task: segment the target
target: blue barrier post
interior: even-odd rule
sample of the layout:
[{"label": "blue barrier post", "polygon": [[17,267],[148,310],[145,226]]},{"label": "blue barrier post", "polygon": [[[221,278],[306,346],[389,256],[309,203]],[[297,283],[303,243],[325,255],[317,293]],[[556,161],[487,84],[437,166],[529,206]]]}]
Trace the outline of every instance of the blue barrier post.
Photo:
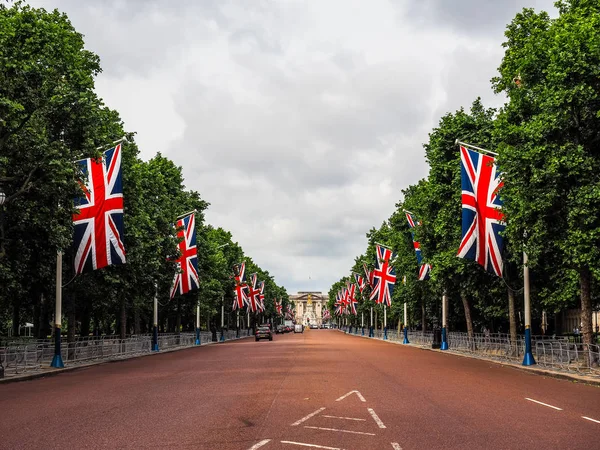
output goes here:
[{"label": "blue barrier post", "polygon": [[440,350],[448,350],[447,333],[447,313],[446,309],[447,305],[447,296],[445,290],[442,299],[442,332],[441,330],[442,337],[442,341],[440,346]]},{"label": "blue barrier post", "polygon": [[404,327],[403,333],[404,331],[404,337],[403,344],[408,344],[410,343],[408,339],[408,331],[407,327]]}]

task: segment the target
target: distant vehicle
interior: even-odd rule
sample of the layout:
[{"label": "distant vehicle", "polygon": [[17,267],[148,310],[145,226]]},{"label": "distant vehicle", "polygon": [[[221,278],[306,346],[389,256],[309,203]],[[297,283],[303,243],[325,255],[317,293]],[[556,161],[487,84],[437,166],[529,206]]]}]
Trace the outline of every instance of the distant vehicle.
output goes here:
[{"label": "distant vehicle", "polygon": [[255,341],[259,341],[261,339],[267,339],[271,342],[273,340],[273,336],[271,331],[269,327],[267,326],[260,326],[259,328],[258,326],[255,336]]},{"label": "distant vehicle", "polygon": [[292,330],[294,326],[294,322],[291,320],[285,320],[284,323],[284,325],[290,327]]},{"label": "distant vehicle", "polygon": [[323,323],[323,328],[328,329],[330,328],[330,324],[329,323],[325,323],[324,325]]},{"label": "distant vehicle", "polygon": [[283,325],[278,325],[275,332],[277,333],[275,334],[282,334],[286,332],[285,330],[285,326]]},{"label": "distant vehicle", "polygon": [[294,329],[294,333],[303,333],[304,329],[304,326],[301,324],[296,324]]},{"label": "distant vehicle", "polygon": [[309,325],[310,329],[316,329],[318,328],[316,324],[312,324],[312,323]]}]

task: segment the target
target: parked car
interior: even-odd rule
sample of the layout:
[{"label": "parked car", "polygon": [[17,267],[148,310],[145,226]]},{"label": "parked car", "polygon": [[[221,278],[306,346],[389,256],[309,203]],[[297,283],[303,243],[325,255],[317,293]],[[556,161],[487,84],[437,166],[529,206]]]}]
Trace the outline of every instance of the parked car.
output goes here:
[{"label": "parked car", "polygon": [[301,324],[296,324],[294,329],[294,333],[303,333],[304,329],[304,326]]},{"label": "parked car", "polygon": [[318,328],[316,324],[312,324],[312,323],[309,325],[310,329],[316,329]]},{"label": "parked car", "polygon": [[268,339],[269,341],[273,341],[273,336],[271,331],[269,327],[267,326],[261,326],[257,328],[255,336],[255,341],[259,341],[261,339]]},{"label": "parked car", "polygon": [[276,329],[276,334],[282,334],[286,332],[285,330],[285,326],[283,325],[278,325]]}]

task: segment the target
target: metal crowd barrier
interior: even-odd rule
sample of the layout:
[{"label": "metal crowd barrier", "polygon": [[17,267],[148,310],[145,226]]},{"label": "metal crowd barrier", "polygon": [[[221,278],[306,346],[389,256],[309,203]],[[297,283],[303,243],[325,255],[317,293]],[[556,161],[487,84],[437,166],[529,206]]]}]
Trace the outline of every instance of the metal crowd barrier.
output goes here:
[{"label": "metal crowd barrier", "polygon": [[[123,359],[152,352],[152,334],[143,334],[121,339],[117,336],[83,337],[71,342],[62,341],[61,346],[61,355],[66,366],[94,362],[92,361]],[[4,368],[5,377],[18,375],[29,372],[35,372],[49,366],[55,351],[54,341],[49,339],[43,340],[11,340],[0,346],[0,362]],[[183,333],[161,333],[158,338],[159,350],[167,350],[195,346],[196,336],[195,332],[187,332]],[[228,330],[223,332],[223,340],[227,341],[243,338],[249,335],[242,329],[238,338],[236,330]],[[211,331],[201,331],[200,336],[201,345],[213,342]],[[217,342],[221,341],[221,333],[217,331]]]},{"label": "metal crowd barrier", "polygon": [[[575,343],[565,337],[543,336],[532,336],[532,353],[538,366],[561,371],[572,372],[600,377],[600,345]],[[522,363],[525,347],[525,337],[519,334],[516,341],[511,340],[510,335],[503,333],[474,333],[471,338],[467,333],[457,332],[448,332],[447,337],[450,351],[461,353],[468,353],[476,357],[492,358],[514,363]],[[431,331],[408,331],[407,336],[411,344],[423,347],[431,347],[435,334]],[[402,342],[404,338],[402,331],[388,328],[386,339],[397,342]],[[374,339],[384,339],[384,332],[380,330],[374,330]],[[365,337],[369,335],[366,331]]]}]

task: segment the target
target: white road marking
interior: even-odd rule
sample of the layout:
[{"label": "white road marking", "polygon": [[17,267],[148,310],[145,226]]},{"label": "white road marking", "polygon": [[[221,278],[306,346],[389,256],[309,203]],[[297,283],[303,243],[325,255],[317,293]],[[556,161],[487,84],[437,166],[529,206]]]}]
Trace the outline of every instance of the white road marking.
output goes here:
[{"label": "white road marking", "polygon": [[600,421],[595,419],[590,418],[585,416],[580,416],[585,419],[596,423],[600,423]]},{"label": "white road marking", "polygon": [[323,415],[322,417],[333,418],[349,420],[360,421],[366,421],[366,419],[358,418],[343,417],[327,415]]},{"label": "white road marking", "polygon": [[375,434],[374,433],[370,433],[353,431],[336,429],[332,428],[328,428],[311,426],[305,426],[305,428],[322,430],[327,431],[333,431],[349,433],[356,434],[366,435],[375,436]]},{"label": "white road marking", "polygon": [[312,417],[318,414],[327,408],[323,407],[319,409],[297,421],[292,424],[291,426],[296,426],[302,423]]},{"label": "white road marking", "polygon": [[250,448],[249,450],[255,450],[263,446],[271,441],[270,439],[266,439],[264,440],[259,442]]},{"label": "white road marking", "polygon": [[535,403],[540,404],[547,407],[552,408],[556,410],[562,411],[562,408],[558,408],[558,407],[547,404],[530,398],[524,398],[527,400]]},{"label": "white road marking", "polygon": [[337,448],[312,444],[302,443],[290,441],[280,441],[281,443],[302,446],[307,447],[324,449],[331,450],[345,450],[343,449]]},{"label": "white road marking", "polygon": [[392,446],[394,450],[402,450],[401,446],[397,443],[391,443]]},{"label": "white road marking", "polygon": [[386,427],[381,420],[377,415],[372,408],[368,408],[368,410],[371,415],[379,427],[380,428],[384,429]]},{"label": "white road marking", "polygon": [[359,398],[362,402],[366,402],[365,398],[362,395],[359,391],[355,390],[354,390],[352,391],[351,391],[337,399],[336,400],[336,401],[340,401],[354,393],[356,393]]}]

